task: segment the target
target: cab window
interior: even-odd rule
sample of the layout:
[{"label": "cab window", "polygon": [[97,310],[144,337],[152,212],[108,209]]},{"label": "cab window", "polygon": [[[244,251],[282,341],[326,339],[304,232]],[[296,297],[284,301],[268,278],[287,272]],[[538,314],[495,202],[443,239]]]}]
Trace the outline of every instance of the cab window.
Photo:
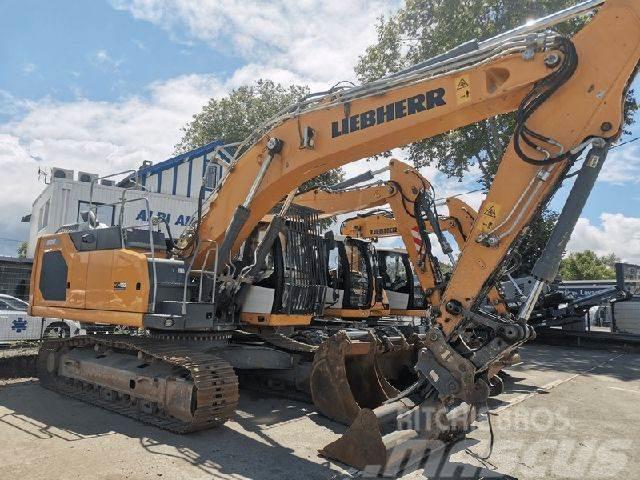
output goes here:
[{"label": "cab window", "polygon": [[385,256],[385,273],[383,277],[384,288],[393,291],[400,292],[404,289],[408,288],[408,275],[403,260],[402,255],[395,253],[390,253]]}]

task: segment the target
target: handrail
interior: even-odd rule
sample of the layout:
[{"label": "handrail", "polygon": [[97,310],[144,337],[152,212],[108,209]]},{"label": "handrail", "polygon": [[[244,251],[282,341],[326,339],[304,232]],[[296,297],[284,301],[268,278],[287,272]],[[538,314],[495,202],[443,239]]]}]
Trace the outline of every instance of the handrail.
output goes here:
[{"label": "handrail", "polygon": [[201,270],[199,271],[200,275],[198,301],[202,303],[202,291],[204,274],[213,274],[213,284],[211,304],[215,302],[215,285],[217,278],[218,251],[218,246],[217,242],[213,241],[209,241],[209,246],[206,252],[205,257],[205,261],[204,265],[207,265],[208,258],[211,252],[214,248],[216,252],[214,262],[214,271]]},{"label": "handrail", "polygon": [[[93,208],[93,195],[94,187],[98,180],[106,179],[126,174],[134,174],[135,181],[134,183],[137,187],[138,185],[137,170],[127,170],[100,177],[94,179],[90,182],[89,209],[90,212]],[[96,210],[96,219],[97,217],[97,208]]]},{"label": "handrail", "polygon": [[[186,306],[187,290],[189,278],[196,256],[194,252],[191,259],[186,272],[185,271],[185,276],[183,288],[183,292],[182,309],[181,308],[182,315],[186,315]],[[198,251],[200,243],[199,239],[193,252]]]}]

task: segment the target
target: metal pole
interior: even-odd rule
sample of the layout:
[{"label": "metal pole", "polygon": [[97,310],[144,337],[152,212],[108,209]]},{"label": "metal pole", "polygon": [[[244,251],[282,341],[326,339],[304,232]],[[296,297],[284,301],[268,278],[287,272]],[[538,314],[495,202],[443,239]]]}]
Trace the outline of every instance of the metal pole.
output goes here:
[{"label": "metal pole", "polygon": [[538,19],[534,20],[486,40],[479,43],[479,49],[496,46],[506,39],[511,37],[524,35],[540,31],[554,26],[558,24],[584,14],[605,3],[605,0],[588,0]]}]

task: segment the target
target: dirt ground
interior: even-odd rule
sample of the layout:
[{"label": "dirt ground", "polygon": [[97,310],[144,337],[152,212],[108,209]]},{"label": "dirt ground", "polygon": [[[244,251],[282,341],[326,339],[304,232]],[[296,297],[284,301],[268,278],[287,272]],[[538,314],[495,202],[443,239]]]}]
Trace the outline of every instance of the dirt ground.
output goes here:
[{"label": "dirt ground", "polygon": [[[243,393],[239,409],[233,420],[218,429],[184,436],[168,433],[43,389],[33,379],[17,379],[0,384],[0,479],[151,479],[221,479],[346,478],[361,477],[363,473],[328,461],[317,454],[317,450],[343,433],[346,428],[320,417],[309,404]],[[522,349],[523,363],[510,369],[511,379],[507,386],[508,391],[489,404],[495,441],[492,456],[487,460],[479,459],[489,451],[490,432],[485,416],[466,441],[431,455],[426,463],[407,472],[385,472],[409,479],[516,478],[520,479],[607,478],[640,479],[640,428],[640,354],[572,349],[534,345]]]},{"label": "dirt ground", "polygon": [[38,350],[38,345],[34,342],[27,342],[9,346],[5,345],[0,345],[0,359],[9,358],[17,356],[36,355]]}]

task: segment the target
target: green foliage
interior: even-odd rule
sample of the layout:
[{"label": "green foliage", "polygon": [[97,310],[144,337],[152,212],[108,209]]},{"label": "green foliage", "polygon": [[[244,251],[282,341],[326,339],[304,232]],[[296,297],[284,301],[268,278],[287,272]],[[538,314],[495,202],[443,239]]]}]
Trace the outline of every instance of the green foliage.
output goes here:
[{"label": "green foliage", "polygon": [[17,250],[17,257],[20,258],[26,258],[27,254],[27,249],[28,243],[27,241],[23,241],[18,245]]},{"label": "green foliage", "polygon": [[584,251],[572,253],[562,259],[560,269],[560,274],[564,280],[585,280],[614,279],[616,274],[612,264],[620,260],[613,254],[599,256],[589,249]]},{"label": "green foliage", "polygon": [[518,248],[518,252],[520,256],[520,262],[518,267],[512,274],[516,277],[525,276],[530,274],[535,263],[542,253],[544,249],[558,218],[558,213],[554,211],[548,210],[534,218],[530,224],[529,228],[523,235],[522,242]]},{"label": "green foliage", "polygon": [[[367,48],[354,69],[362,82],[370,81],[433,57],[469,40],[475,39],[482,40],[520,25],[533,18],[538,18],[574,4],[576,0],[464,0],[406,0],[404,6],[393,16],[387,19],[381,18],[377,26],[377,43]],[[474,166],[478,167],[482,175],[481,182],[488,187],[511,136],[514,124],[514,114],[509,114],[491,118],[463,128],[414,143],[409,146],[409,156],[417,167],[434,164],[441,171],[450,176],[461,178]],[[625,106],[625,119],[627,124],[632,122],[637,105],[631,91]],[[557,26],[562,33],[571,34],[582,25],[580,19]]]},{"label": "green foliage", "polygon": [[[193,118],[183,129],[183,137],[176,147],[177,154],[199,147],[216,139],[228,143],[238,142],[243,140],[247,137],[259,126],[274,116],[281,110],[309,93],[308,87],[295,85],[285,87],[270,80],[259,79],[255,84],[240,87],[231,91],[229,95],[219,99],[212,98]],[[343,173],[339,168],[325,173],[303,185],[302,190],[321,185],[330,185],[343,180]]]},{"label": "green foliage", "polygon": [[231,91],[229,95],[219,99],[211,98],[201,111],[193,116],[193,120],[182,129],[184,133],[180,143],[176,146],[178,154],[198,147],[214,140],[218,140],[228,143],[238,142],[243,140],[247,137],[261,124],[278,113],[283,108],[309,93],[308,87],[294,85],[286,87],[269,80],[260,79],[253,85],[242,86]]},{"label": "green foliage", "polygon": [[611,268],[615,270],[615,264],[620,262],[621,260],[618,256],[613,253],[609,253],[611,254],[601,256],[600,258],[604,264]]}]

